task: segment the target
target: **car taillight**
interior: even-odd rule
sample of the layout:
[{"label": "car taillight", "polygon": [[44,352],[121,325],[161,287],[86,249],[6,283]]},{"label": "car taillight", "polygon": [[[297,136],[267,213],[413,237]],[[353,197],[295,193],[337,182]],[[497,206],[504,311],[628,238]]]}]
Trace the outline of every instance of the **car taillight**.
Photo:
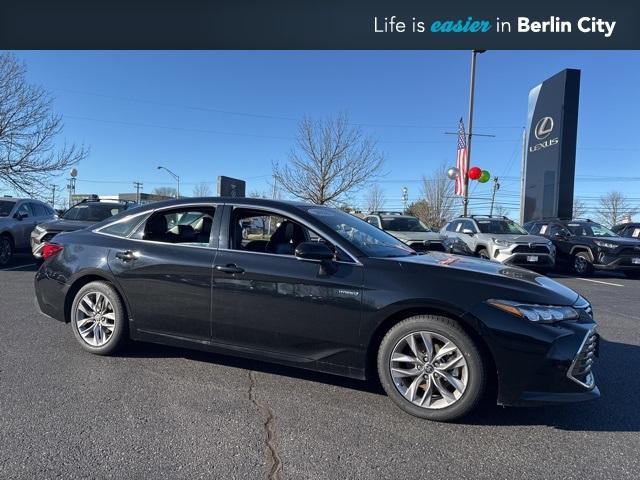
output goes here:
[{"label": "car taillight", "polygon": [[62,251],[64,247],[60,245],[53,243],[45,243],[45,244],[42,249],[42,258],[45,260]]}]

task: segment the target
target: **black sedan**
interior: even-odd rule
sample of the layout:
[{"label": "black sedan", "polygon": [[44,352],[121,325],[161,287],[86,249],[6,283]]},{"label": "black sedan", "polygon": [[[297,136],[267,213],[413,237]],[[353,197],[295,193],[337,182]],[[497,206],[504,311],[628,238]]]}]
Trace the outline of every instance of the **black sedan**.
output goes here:
[{"label": "black sedan", "polygon": [[403,410],[419,417],[443,421],[458,418],[472,410],[486,392],[490,379],[498,380],[497,402],[505,406],[588,400],[599,397],[591,367],[597,352],[598,336],[590,304],[576,293],[546,277],[524,269],[436,252],[420,255],[389,234],[349,214],[328,207],[257,199],[205,198],[162,202],[129,210],[85,230],[60,234],[43,248],[44,261],[35,278],[37,301],[43,313],[71,325],[74,336],[86,351],[104,355],[114,353],[127,338],[244,356],[362,379],[378,376],[389,397]]}]

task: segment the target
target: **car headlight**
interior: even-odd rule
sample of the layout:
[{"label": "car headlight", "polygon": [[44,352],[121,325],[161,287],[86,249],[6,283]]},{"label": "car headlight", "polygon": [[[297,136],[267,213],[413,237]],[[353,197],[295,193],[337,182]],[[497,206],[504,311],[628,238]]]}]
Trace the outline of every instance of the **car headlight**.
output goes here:
[{"label": "car headlight", "polygon": [[594,240],[594,243],[600,247],[604,248],[613,249],[617,248],[618,246],[617,244],[599,240]]},{"label": "car headlight", "polygon": [[495,244],[499,246],[506,247],[510,246],[513,243],[506,240],[502,239],[491,238]]},{"label": "car headlight", "polygon": [[580,316],[574,308],[567,306],[552,306],[546,305],[526,304],[505,300],[490,299],[486,302],[492,306],[501,310],[519,317],[524,318],[537,323],[552,323],[564,320],[569,320],[576,319]]}]

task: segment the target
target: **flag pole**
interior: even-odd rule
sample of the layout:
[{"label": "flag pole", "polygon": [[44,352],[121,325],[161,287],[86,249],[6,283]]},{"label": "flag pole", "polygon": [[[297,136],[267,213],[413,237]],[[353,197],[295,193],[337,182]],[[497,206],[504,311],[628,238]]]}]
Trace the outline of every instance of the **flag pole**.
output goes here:
[{"label": "flag pole", "polygon": [[[476,50],[472,50],[471,69],[469,100],[468,122],[467,125],[468,129],[467,136],[467,165],[471,167],[471,153],[472,131],[475,82],[476,58],[477,54],[486,52],[483,50]],[[468,211],[468,186],[469,182],[468,175],[468,171],[466,172],[462,172],[464,185],[463,210],[463,215],[467,217]]]}]

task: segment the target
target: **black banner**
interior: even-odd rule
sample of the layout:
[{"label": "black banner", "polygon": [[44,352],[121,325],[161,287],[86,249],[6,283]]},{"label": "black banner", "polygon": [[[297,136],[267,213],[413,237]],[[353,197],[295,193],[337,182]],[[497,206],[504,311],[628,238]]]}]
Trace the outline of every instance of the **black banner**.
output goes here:
[{"label": "black banner", "polygon": [[4,49],[473,49],[640,49],[640,2],[627,0],[609,0],[605,2],[590,0],[541,0],[530,2],[496,0],[483,2],[467,0],[447,1],[413,0],[117,0],[10,0],[0,4],[0,47]]},{"label": "black banner", "polygon": [[580,70],[567,69],[551,77],[530,91],[524,172],[523,196],[521,210],[521,219],[522,223],[532,220],[549,217],[572,218],[573,202],[580,77]]}]

